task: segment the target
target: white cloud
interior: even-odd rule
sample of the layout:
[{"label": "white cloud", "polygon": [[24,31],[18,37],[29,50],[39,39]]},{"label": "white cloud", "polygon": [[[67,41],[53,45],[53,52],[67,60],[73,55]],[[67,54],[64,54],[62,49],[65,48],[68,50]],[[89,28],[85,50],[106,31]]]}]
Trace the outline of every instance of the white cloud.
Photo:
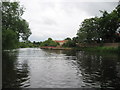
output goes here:
[{"label": "white cloud", "polygon": [[104,10],[104,9],[109,11],[113,10],[116,7],[117,3],[94,3],[89,3],[75,2],[72,0],[69,1],[71,2],[61,2],[62,0],[61,1],[57,0],[57,2],[53,0],[50,3],[50,0],[49,1],[49,2],[45,0],[46,1],[38,0],[29,0],[29,2],[26,0],[20,0],[21,5],[25,5],[23,6],[26,8],[23,16],[21,16],[29,22],[29,25],[32,32],[32,34],[29,39],[32,41],[42,41],[50,37],[57,40],[61,39],[61,40],[66,38],[67,37],[71,37],[71,38],[76,35],[78,29],[81,22],[86,18],[92,17],[97,15],[98,16],[100,15],[99,10]]}]

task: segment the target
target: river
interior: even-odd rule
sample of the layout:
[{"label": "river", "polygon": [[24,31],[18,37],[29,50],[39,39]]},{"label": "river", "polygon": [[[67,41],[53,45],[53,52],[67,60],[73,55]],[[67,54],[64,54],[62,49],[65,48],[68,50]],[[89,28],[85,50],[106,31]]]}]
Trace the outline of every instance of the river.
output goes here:
[{"label": "river", "polygon": [[68,50],[45,50],[38,48],[19,48],[21,49],[17,49],[10,52],[6,50],[3,54],[3,60],[2,67],[3,73],[2,71],[3,79],[3,88],[92,88],[120,88],[120,55],[116,54],[111,54],[103,53],[101,54],[96,52],[96,53],[80,51]]}]

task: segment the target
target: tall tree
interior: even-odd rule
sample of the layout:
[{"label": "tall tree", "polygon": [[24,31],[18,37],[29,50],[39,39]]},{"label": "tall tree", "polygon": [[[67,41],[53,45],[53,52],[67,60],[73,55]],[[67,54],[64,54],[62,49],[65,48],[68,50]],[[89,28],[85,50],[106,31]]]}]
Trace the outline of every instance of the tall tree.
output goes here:
[{"label": "tall tree", "polygon": [[106,43],[107,42],[120,42],[120,30],[119,32],[120,24],[120,5],[119,5],[110,13],[109,13],[106,11],[100,11],[102,12],[102,16],[101,17],[97,17],[86,19],[84,20],[80,26],[80,27],[77,34],[78,38],[78,41],[82,43],[91,43],[93,41],[98,41],[96,42],[100,41],[99,42],[101,41]]},{"label": "tall tree", "polygon": [[99,26],[98,23],[98,19],[96,16],[95,18],[85,19],[80,26],[80,27],[77,34],[78,36],[78,38],[79,42],[84,43],[91,43],[91,42],[100,38],[98,31]]},{"label": "tall tree", "polygon": [[118,20],[119,18],[116,10],[114,10],[110,13],[108,13],[105,11],[104,10],[103,15],[104,16],[100,17],[100,25],[101,35],[104,42],[115,42],[116,40],[116,36],[117,38],[116,34],[115,34],[118,27]]},{"label": "tall tree", "polygon": [[24,39],[22,40],[27,40],[30,35],[31,35],[31,31],[30,31],[28,23],[27,24],[26,20],[22,19],[23,11],[24,13],[23,7],[20,6],[18,2],[2,2],[2,43],[3,49],[10,49],[17,48],[19,41],[20,38]]}]

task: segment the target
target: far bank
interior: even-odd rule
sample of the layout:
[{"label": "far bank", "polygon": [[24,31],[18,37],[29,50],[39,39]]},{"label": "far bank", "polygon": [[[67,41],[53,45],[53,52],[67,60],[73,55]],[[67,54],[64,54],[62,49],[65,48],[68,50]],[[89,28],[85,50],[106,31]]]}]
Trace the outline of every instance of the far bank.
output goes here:
[{"label": "far bank", "polygon": [[80,51],[84,51],[97,52],[104,53],[102,52],[106,53],[104,52],[108,53],[106,52],[113,53],[120,53],[120,46],[113,46],[115,47],[109,46],[94,46],[90,47],[92,46],[88,46],[86,47],[74,47],[75,50]]}]

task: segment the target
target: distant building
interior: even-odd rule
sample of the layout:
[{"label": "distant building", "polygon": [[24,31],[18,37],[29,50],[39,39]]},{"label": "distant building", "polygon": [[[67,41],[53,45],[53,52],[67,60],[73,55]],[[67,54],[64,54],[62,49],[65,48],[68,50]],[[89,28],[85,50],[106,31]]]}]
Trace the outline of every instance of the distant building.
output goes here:
[{"label": "distant building", "polygon": [[69,40],[53,40],[56,42],[60,44],[60,46],[61,46]]}]

